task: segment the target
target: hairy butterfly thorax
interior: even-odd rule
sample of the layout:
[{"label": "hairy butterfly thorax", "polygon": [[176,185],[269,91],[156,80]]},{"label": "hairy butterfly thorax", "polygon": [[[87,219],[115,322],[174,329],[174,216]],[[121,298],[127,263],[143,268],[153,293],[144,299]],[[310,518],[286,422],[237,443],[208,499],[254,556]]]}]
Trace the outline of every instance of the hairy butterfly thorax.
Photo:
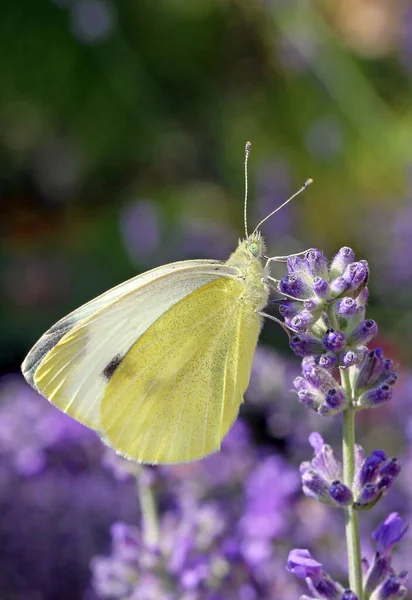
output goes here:
[{"label": "hairy butterfly thorax", "polygon": [[259,232],[252,234],[245,239],[240,241],[237,248],[230,256],[226,264],[233,267],[237,270],[239,279],[244,283],[244,291],[242,295],[242,301],[257,311],[261,310],[267,303],[269,295],[269,289],[265,282],[265,278],[268,270],[265,265],[264,253],[266,248],[264,239]]}]

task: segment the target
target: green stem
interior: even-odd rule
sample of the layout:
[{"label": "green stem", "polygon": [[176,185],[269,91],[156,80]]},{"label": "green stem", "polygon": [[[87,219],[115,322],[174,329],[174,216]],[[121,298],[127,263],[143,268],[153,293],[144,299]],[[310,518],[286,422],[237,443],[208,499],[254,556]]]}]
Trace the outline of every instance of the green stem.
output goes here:
[{"label": "green stem", "polygon": [[[355,410],[353,407],[353,399],[352,388],[350,383],[349,374],[347,369],[341,369],[341,381],[347,395],[350,400],[350,404],[343,414],[343,469],[344,483],[352,489],[354,480],[355,470]],[[358,595],[359,600],[363,600],[362,579],[360,538],[359,533],[358,512],[351,507],[345,508],[345,521],[348,562],[350,589]]]},{"label": "green stem", "polygon": [[142,534],[144,543],[149,546],[156,546],[159,539],[159,528],[158,523],[157,510],[153,491],[150,484],[146,481],[143,472],[137,479],[137,486],[141,512],[142,524]]}]

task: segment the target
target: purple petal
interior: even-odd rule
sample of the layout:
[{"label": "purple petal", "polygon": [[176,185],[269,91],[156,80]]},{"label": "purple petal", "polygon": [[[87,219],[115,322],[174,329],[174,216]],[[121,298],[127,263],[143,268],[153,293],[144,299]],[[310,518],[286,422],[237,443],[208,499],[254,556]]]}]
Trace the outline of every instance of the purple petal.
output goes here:
[{"label": "purple petal", "polygon": [[390,554],[394,545],[402,539],[409,527],[402,518],[400,518],[396,512],[392,512],[387,518],[372,534],[373,539],[375,540],[378,552],[382,555],[386,555]]},{"label": "purple petal", "polygon": [[322,564],[315,560],[311,555],[307,549],[294,549],[289,554],[287,564],[287,570],[302,579],[310,578],[316,585],[322,578],[323,570]]}]

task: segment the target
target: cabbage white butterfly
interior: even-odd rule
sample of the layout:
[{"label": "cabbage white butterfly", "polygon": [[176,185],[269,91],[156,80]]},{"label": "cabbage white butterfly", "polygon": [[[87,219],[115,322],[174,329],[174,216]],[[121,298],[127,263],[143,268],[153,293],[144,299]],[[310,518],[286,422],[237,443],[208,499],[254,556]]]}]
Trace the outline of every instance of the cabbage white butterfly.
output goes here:
[{"label": "cabbage white butterfly", "polygon": [[[161,266],[131,279],[106,292],[63,318],[44,334],[31,350],[22,364],[22,372],[28,383],[58,408],[97,432],[105,442],[125,457],[144,463],[177,463],[199,459],[219,449],[221,442],[236,418],[249,380],[253,358],[264,316],[278,320],[262,312],[268,300],[270,287],[276,282],[269,275],[270,262],[288,257],[265,257],[265,242],[259,231],[260,225],[281,207],[263,219],[250,235],[247,229],[247,164],[250,148],[248,141],[245,158],[245,237],[226,262],[211,260],[189,260]],[[282,207],[310,184],[310,179]]]}]

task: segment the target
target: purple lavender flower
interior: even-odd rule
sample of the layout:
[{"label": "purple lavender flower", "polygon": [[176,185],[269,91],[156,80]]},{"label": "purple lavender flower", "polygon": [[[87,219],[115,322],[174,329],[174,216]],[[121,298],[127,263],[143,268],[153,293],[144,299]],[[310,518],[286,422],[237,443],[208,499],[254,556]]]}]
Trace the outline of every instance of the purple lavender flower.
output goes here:
[{"label": "purple lavender flower", "polygon": [[294,379],[294,386],[300,401],[323,416],[337,414],[343,410],[347,404],[347,397],[342,387],[334,378],[328,370],[318,365],[313,356],[306,356],[302,362],[302,375]]},{"label": "purple lavender flower", "polygon": [[139,513],[134,486],[127,482],[118,482],[101,465],[102,445],[95,434],[56,409],[30,388],[21,377],[8,376],[0,379],[0,545],[4,549],[0,563],[0,588],[2,596],[13,598],[39,597],[49,600],[56,598],[63,600],[81,599],[85,596],[89,580],[88,563],[94,555],[106,551],[109,541],[109,530],[112,523],[119,519],[137,523]]},{"label": "purple lavender flower", "polygon": [[343,587],[332,579],[324,570],[322,564],[317,561],[313,558],[308,550],[304,549],[294,549],[289,554],[287,565],[287,570],[301,579],[305,579],[310,591],[316,599],[331,600],[342,600],[345,598],[356,598],[356,596],[348,596],[349,592],[353,593],[348,590],[345,591]]},{"label": "purple lavender flower", "polygon": [[324,503],[342,507],[351,505],[358,510],[371,509],[376,503],[389,489],[400,472],[400,465],[395,458],[387,459],[385,453],[379,450],[375,451],[369,456],[365,458],[363,449],[358,445],[356,449],[356,469],[353,487],[352,490],[342,483],[343,475],[341,462],[335,455],[332,449],[318,433],[312,433],[309,438],[310,443],[315,451],[315,456],[311,462],[303,462],[300,468],[303,490],[307,496]]},{"label": "purple lavender flower", "polygon": [[332,449],[329,445],[325,444],[323,438],[317,433],[312,433],[309,438],[310,443],[315,451],[315,456],[310,463],[306,462],[302,463],[300,469],[302,480],[303,490],[306,495],[324,503],[339,507],[346,506],[352,504],[353,498],[351,490],[342,483],[343,476],[341,463],[336,457]]},{"label": "purple lavender flower", "polygon": [[[407,581],[407,573],[403,571],[397,576],[391,565],[391,555],[394,545],[402,539],[408,528],[405,523],[396,513],[392,513],[374,532],[373,536],[377,544],[377,551],[371,565],[364,559],[365,570],[363,584],[370,600],[392,600],[405,598],[407,591],[405,585]],[[329,600],[356,600],[357,596],[350,590],[344,590],[340,584],[332,580],[324,570],[322,564],[315,560],[307,549],[294,549],[289,554],[287,565],[287,570],[301,579],[305,579],[313,598]],[[321,443],[318,437],[314,435],[314,442],[318,448]],[[306,595],[301,598],[310,598]]]},{"label": "purple lavender flower", "polygon": [[392,558],[392,551],[394,547],[404,536],[408,528],[404,520],[399,517],[397,513],[391,513],[381,525],[373,532],[372,536],[376,543],[376,553],[372,562],[367,568],[364,577],[364,582],[365,588],[371,595],[370,597],[376,600],[404,598],[406,594],[405,584],[407,580],[407,576],[406,572],[402,572],[399,576],[396,576],[391,564]]},{"label": "purple lavender flower", "polygon": [[396,543],[398,543],[405,535],[409,527],[404,520],[399,517],[398,513],[392,512],[386,519],[372,534],[372,536],[376,543],[377,551],[380,555],[390,555]]},{"label": "purple lavender flower", "polygon": [[152,256],[158,249],[161,235],[160,230],[160,222],[159,213],[154,203],[147,200],[141,200],[128,204],[125,208],[121,216],[121,230],[126,248],[130,255],[133,261],[145,259]]},{"label": "purple lavender flower", "polygon": [[[354,387],[354,397],[350,402],[359,409],[377,406],[391,399],[398,376],[393,367],[393,363],[384,358],[380,348],[369,351],[366,345],[376,336],[378,329],[375,320],[365,319],[365,306],[368,294],[366,286],[369,275],[368,263],[362,260],[355,263],[353,250],[345,246],[336,255],[329,269],[322,253],[317,250],[307,251],[305,258],[293,257],[288,259],[288,274],[279,282],[278,290],[289,297],[280,302],[280,314],[284,317],[286,325],[296,334],[290,336],[290,348],[305,361],[311,361],[311,372],[317,374],[316,382],[303,362],[302,376],[295,379],[294,386],[300,401],[323,416],[333,416],[347,408],[349,400],[344,389],[331,373],[337,367],[347,368]],[[331,372],[328,378],[322,370]]]},{"label": "purple lavender flower", "polygon": [[275,456],[271,456],[261,461],[253,471],[246,482],[246,506],[240,522],[240,528],[245,536],[255,538],[257,537],[275,539],[285,532],[287,525],[286,515],[288,511],[286,507],[297,491],[299,486],[299,478],[294,469],[290,467],[281,459]]}]

